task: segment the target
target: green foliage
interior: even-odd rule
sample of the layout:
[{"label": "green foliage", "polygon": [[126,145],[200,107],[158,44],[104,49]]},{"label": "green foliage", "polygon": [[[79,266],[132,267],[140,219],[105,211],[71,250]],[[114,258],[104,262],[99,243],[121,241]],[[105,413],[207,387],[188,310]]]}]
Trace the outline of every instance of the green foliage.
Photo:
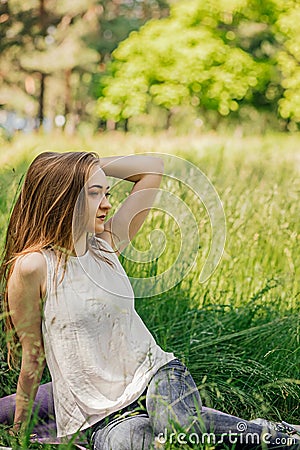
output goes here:
[{"label": "green foliage", "polygon": [[[94,2],[67,2],[40,1],[22,2],[13,0],[8,3],[3,2],[6,7],[5,25],[6,29],[1,42],[1,58],[2,74],[4,81],[0,94],[0,102],[6,110],[12,110],[30,117],[39,117],[41,122],[45,117],[54,118],[56,114],[70,114],[72,107],[72,97],[79,105],[89,89],[81,73],[94,71],[100,55],[89,45],[89,34],[98,27],[97,14],[91,15]],[[76,84],[81,80],[81,88],[79,92],[76,88]],[[87,10],[90,14],[83,15]]]},{"label": "green foliage", "polygon": [[96,89],[94,83],[103,72],[110,59],[110,52],[116,48],[121,39],[125,39],[131,30],[139,28],[148,18],[160,16],[168,12],[168,4],[163,0],[146,0],[142,5],[136,0],[129,2],[101,1],[65,0],[57,2],[53,0],[32,0],[24,2],[17,0],[3,0],[0,5],[1,27],[0,49],[1,53],[1,70],[0,107],[30,118],[35,118],[39,115],[40,123],[45,116],[51,122],[57,114],[65,116],[67,130],[71,133],[79,121],[89,120],[96,126],[94,118],[94,97]]},{"label": "green foliage", "polygon": [[56,115],[65,115],[65,127],[70,135],[81,121],[95,129],[98,125],[103,126],[106,120],[128,124],[130,118],[139,118],[129,124],[146,122],[152,128],[157,114],[160,127],[181,124],[181,117],[200,118],[209,127],[216,127],[220,121],[227,124],[226,118],[237,123],[257,120],[257,111],[276,128],[296,131],[300,122],[299,32],[300,7],[298,0],[181,0],[170,2],[170,13],[167,0],[98,1],[66,0],[60,2],[36,0],[24,2],[3,0],[0,6],[1,24],[1,70],[0,105],[6,110],[10,110],[32,119],[39,116],[40,124],[46,116],[52,123]]},{"label": "green foliage", "polygon": [[282,85],[284,92],[283,98],[279,102],[279,110],[282,117],[286,118],[298,123],[300,122],[300,65],[299,67],[300,59],[300,43],[299,28],[298,26],[300,18],[300,6],[298,3],[297,6],[283,14],[278,22],[279,31],[285,39],[285,49],[278,54],[278,63],[283,76]]},{"label": "green foliage", "polygon": [[299,117],[298,75],[299,49],[298,25],[299,7],[297,1],[271,0],[264,2],[257,0],[216,0],[209,2],[202,0],[176,1],[171,8],[170,17],[163,19],[150,21],[137,32],[132,32],[128,38],[120,44],[113,54],[113,61],[105,75],[101,80],[101,93],[98,103],[97,113],[102,118],[117,121],[147,113],[151,104],[157,105],[171,112],[177,111],[179,107],[191,106],[204,116],[208,110],[216,111],[219,116],[237,115],[246,105],[251,105],[260,110],[268,110],[275,115],[280,114],[283,119],[291,119],[297,122]]}]

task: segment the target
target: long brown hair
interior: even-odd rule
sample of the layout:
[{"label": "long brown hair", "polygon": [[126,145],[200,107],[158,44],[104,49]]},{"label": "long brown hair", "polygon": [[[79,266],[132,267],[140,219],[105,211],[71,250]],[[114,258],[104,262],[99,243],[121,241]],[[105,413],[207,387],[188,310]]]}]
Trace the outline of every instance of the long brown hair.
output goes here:
[{"label": "long brown hair", "polygon": [[[99,158],[96,153],[88,152],[69,152],[65,153],[45,152],[37,156],[31,164],[28,170],[19,196],[12,211],[7,231],[3,257],[0,271],[1,283],[4,288],[3,297],[3,307],[5,314],[5,326],[7,335],[8,353],[8,361],[15,361],[15,345],[18,341],[9,312],[7,289],[8,281],[13,269],[16,259],[20,256],[45,249],[51,249],[55,251],[60,262],[65,251],[66,255],[74,250],[74,241],[85,231],[86,209],[86,201],[83,189],[87,181],[90,170],[93,166],[99,164]],[[104,260],[108,261],[104,256]]]}]

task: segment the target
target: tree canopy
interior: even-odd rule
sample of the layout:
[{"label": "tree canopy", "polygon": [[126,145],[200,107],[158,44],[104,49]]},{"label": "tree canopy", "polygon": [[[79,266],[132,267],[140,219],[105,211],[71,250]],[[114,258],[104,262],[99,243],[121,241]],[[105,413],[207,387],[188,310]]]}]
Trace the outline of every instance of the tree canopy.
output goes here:
[{"label": "tree canopy", "polygon": [[59,114],[71,130],[81,121],[87,121],[96,127],[108,120],[127,123],[130,119],[144,115],[153,116],[153,111],[163,111],[168,118],[181,111],[192,111],[194,116],[206,119],[213,117],[218,121],[227,117],[239,120],[250,120],[260,112],[270,115],[273,121],[285,129],[297,129],[300,123],[300,36],[298,29],[300,5],[298,0],[140,0],[63,0],[59,2],[52,0],[2,0],[0,7],[1,39],[0,108],[38,119],[38,124],[42,124],[45,118],[51,122]]},{"label": "tree canopy", "polygon": [[300,79],[299,57],[300,39],[297,26],[300,15],[300,6],[296,0],[216,0],[187,0],[175,2],[172,6],[169,17],[148,22],[139,31],[133,32],[118,47],[113,53],[113,59],[108,72],[101,80],[101,93],[98,103],[98,113],[101,117],[117,121],[130,118],[146,112],[152,103],[171,111],[178,106],[191,105],[200,113],[210,110],[216,111],[219,116],[227,116],[231,113],[237,115],[245,106],[250,105],[259,110],[268,110],[285,119],[300,122],[300,104],[298,90]]},{"label": "tree canopy", "polygon": [[30,0],[23,2],[19,0],[1,0],[0,10],[1,36],[0,42],[1,62],[0,78],[1,82],[0,93],[0,108],[17,112],[29,117],[38,117],[41,124],[45,118],[53,120],[56,115],[61,115],[74,126],[81,119],[92,119],[93,104],[97,95],[98,76],[105,70],[111,54],[121,40],[125,39],[132,30],[137,29],[150,18],[154,17],[158,18],[168,13],[168,4],[163,0],[146,0],[141,3],[137,0],[126,1],[106,0],[62,0],[58,2],[53,0]]}]

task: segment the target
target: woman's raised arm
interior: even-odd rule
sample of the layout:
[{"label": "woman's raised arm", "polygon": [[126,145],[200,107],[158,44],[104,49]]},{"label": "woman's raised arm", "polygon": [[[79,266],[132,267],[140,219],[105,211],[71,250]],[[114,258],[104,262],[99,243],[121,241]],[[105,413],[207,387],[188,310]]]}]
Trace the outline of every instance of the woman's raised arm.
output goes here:
[{"label": "woman's raised arm", "polygon": [[45,364],[41,325],[42,321],[41,316],[41,299],[45,290],[46,268],[46,262],[41,254],[36,252],[20,257],[17,261],[8,283],[8,296],[9,308],[12,320],[22,348],[22,359],[16,394],[16,406],[13,431],[19,431],[20,427],[26,426],[27,422],[30,418],[32,403],[35,397],[41,378]]},{"label": "woman's raised arm", "polygon": [[[101,167],[107,176],[110,176],[131,181],[135,183],[129,195],[124,201],[116,213],[105,224],[104,229],[113,233],[112,236],[104,231],[102,236],[120,253],[128,244],[133,238],[141,227],[147,216],[152,206],[160,185],[164,168],[164,164],[162,159],[157,157],[140,155],[130,155],[128,156],[101,158],[100,163]],[[114,234],[120,239],[119,243],[113,241]]]}]

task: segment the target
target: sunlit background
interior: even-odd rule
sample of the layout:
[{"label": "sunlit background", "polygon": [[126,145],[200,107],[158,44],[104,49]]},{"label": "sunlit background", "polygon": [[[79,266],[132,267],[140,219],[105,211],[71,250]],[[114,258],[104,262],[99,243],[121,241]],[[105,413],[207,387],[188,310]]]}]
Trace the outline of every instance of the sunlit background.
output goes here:
[{"label": "sunlit background", "polygon": [[19,130],[28,132],[41,127],[48,132],[56,128],[65,130],[69,134],[82,130],[92,133],[109,129],[119,129],[143,132],[174,128],[184,133],[192,126],[201,131],[222,126],[261,131],[268,129],[296,131],[300,121],[300,36],[298,29],[300,18],[300,6],[298,0],[175,0],[171,1],[163,0],[1,0],[0,22],[1,26],[0,93],[0,122],[2,136],[9,137]]}]

